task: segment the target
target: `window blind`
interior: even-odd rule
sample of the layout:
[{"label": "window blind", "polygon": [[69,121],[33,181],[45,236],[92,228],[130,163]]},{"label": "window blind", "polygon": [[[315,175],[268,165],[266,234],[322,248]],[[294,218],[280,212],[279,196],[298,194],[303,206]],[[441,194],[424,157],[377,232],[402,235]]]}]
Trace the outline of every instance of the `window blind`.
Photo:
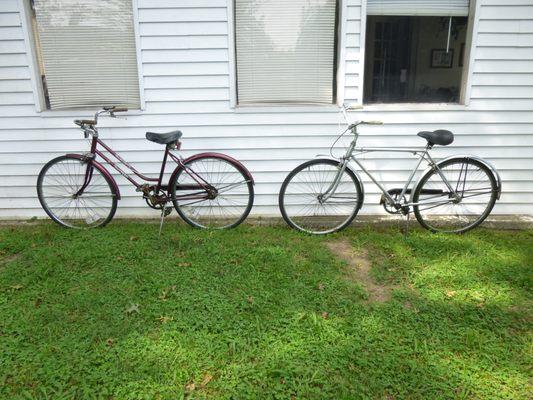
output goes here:
[{"label": "window blind", "polygon": [[367,15],[392,15],[421,16],[467,16],[469,9],[469,0],[368,0],[367,5]]},{"label": "window blind", "polygon": [[262,103],[332,103],[334,81],[336,0],[235,0],[235,17],[237,84],[238,100],[239,104]]},{"label": "window blind", "polygon": [[140,103],[136,52],[131,0],[34,0],[34,4],[40,41],[45,76],[52,109],[109,105],[121,105],[139,109]]}]

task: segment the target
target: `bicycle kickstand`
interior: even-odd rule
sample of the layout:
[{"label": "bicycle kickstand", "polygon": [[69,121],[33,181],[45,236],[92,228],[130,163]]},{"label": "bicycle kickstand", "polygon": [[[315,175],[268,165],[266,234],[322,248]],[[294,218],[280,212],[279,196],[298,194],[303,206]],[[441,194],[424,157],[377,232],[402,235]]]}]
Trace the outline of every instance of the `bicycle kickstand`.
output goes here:
[{"label": "bicycle kickstand", "polygon": [[410,213],[408,212],[405,217],[406,219],[405,221],[403,233],[404,233],[404,239],[407,239],[408,235],[409,226],[410,218]]},{"label": "bicycle kickstand", "polygon": [[158,236],[160,237],[162,232],[163,222],[164,224],[164,218],[170,214],[172,209],[173,208],[169,208],[167,211],[167,203],[165,202],[161,210],[161,218],[160,223],[159,232]]}]

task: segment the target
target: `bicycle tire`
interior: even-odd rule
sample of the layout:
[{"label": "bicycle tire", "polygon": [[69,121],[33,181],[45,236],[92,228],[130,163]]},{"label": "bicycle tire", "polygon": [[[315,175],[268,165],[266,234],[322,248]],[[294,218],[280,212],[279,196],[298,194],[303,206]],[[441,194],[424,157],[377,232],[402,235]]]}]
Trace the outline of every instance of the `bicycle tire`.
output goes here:
[{"label": "bicycle tire", "polygon": [[[345,176],[341,177],[341,182],[353,182],[353,192],[351,187],[348,183],[344,186],[344,190],[350,190],[349,194],[355,197],[348,197],[351,201],[346,203],[353,203],[346,217],[340,217],[340,222],[332,227],[320,230],[314,229],[311,227],[325,225],[333,219],[334,215],[314,215],[315,219],[311,220],[305,216],[300,217],[304,220],[309,219],[309,226],[307,227],[302,223],[296,220],[301,216],[292,214],[298,214],[296,210],[289,210],[289,206],[295,205],[300,208],[302,202],[301,197],[308,196],[314,201],[315,195],[318,201],[319,194],[315,193],[287,193],[287,189],[295,177],[307,168],[314,167],[322,165],[322,171],[318,169],[318,174],[324,175],[324,171],[328,170],[334,174],[341,162],[329,159],[316,159],[305,162],[294,169],[287,175],[281,187],[278,199],[279,206],[282,217],[289,226],[300,231],[311,234],[327,234],[339,231],[348,226],[356,216],[362,205],[363,201],[363,194],[362,185],[358,177],[347,167],[344,172]],[[301,203],[291,204],[288,203],[286,197],[289,196],[300,196],[295,201]],[[327,189],[332,181],[323,182],[321,189]],[[319,188],[314,181],[308,181],[315,187],[314,191]],[[310,205],[305,205],[301,211],[305,210]],[[314,179],[320,179],[317,175]],[[322,202],[320,205],[325,208]],[[314,189],[309,189],[310,192]],[[349,189],[346,186],[350,186]]]},{"label": "bicycle tire", "polygon": [[[458,203],[451,200],[441,205],[429,206],[417,205],[413,207],[414,214],[419,223],[425,228],[433,232],[454,233],[464,233],[480,225],[487,217],[493,209],[497,196],[497,181],[491,169],[480,161],[466,157],[456,157],[437,165],[452,186],[456,186],[461,194],[461,199]],[[445,184],[437,171],[433,168],[422,177],[414,190],[412,202],[418,203],[424,190],[429,189],[442,188],[444,195],[450,197]],[[455,215],[445,213],[451,209],[452,204],[461,205],[466,211],[464,199],[478,200],[478,202],[470,202],[470,210],[480,210],[477,216],[473,213],[467,214],[476,217],[460,216],[456,210]],[[471,172],[472,181],[482,188],[478,189],[470,187],[466,188],[467,182],[466,178]],[[446,224],[452,225],[454,221],[465,222],[454,228],[445,228]],[[490,189],[482,186],[490,183]],[[435,195],[431,195],[430,201],[434,201]],[[480,201],[487,198],[486,205]],[[449,206],[448,210],[441,206]],[[457,182],[453,179],[457,175]],[[459,211],[459,206],[454,208]],[[465,176],[461,182],[461,176]],[[435,210],[430,212],[423,211]]]},{"label": "bicycle tire", "polygon": [[[231,229],[241,224],[248,216],[252,208],[254,200],[254,190],[253,183],[248,177],[247,171],[239,164],[227,159],[213,155],[205,155],[189,161],[185,165],[218,190],[217,198],[187,203],[187,200],[180,200],[176,193],[177,189],[177,183],[184,184],[195,184],[194,180],[180,167],[169,184],[171,196],[174,207],[182,219],[191,226],[203,229]],[[192,204],[197,204],[201,207],[199,212],[203,213],[200,218],[194,218],[194,212],[189,211]],[[220,192],[224,184],[228,187],[233,185],[240,190],[226,190]],[[229,209],[234,208],[240,210],[237,215],[231,217]],[[242,181],[228,182],[242,177]],[[217,208],[215,211],[215,205],[213,200],[217,200]],[[229,165],[233,170],[228,170]],[[209,215],[214,216],[209,220]],[[186,193],[180,193],[181,197]],[[206,164],[212,162],[211,166]],[[226,193],[222,197],[221,193]],[[222,214],[227,211],[226,215]]]},{"label": "bicycle tire", "polygon": [[[85,177],[85,170],[87,162],[78,156],[64,155],[50,160],[40,171],[37,182],[37,191],[39,202],[48,216],[55,222],[64,227],[79,229],[102,227],[111,221],[116,211],[118,201],[115,187],[106,174],[97,166],[93,165],[91,181],[81,196],[73,197],[83,184]],[[95,197],[101,199],[110,198],[105,204],[96,203]],[[90,192],[97,187],[100,192]],[[96,210],[102,209],[101,214]],[[73,170],[68,169],[72,166]]]}]

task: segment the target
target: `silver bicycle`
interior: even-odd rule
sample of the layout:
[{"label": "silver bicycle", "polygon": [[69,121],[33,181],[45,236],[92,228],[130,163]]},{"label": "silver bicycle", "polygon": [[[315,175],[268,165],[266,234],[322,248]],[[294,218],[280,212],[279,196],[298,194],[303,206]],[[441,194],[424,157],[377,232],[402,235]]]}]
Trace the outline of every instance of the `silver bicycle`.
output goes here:
[{"label": "silver bicycle", "polygon": [[[351,223],[363,205],[364,191],[362,180],[349,161],[356,164],[382,192],[380,203],[388,213],[408,216],[412,211],[420,224],[431,231],[461,233],[477,227],[488,216],[501,193],[501,180],[499,174],[490,163],[478,157],[469,155],[458,155],[435,161],[429,153],[435,144],[445,146],[453,143],[454,135],[449,130],[423,131],[417,134],[428,142],[425,147],[407,148],[373,147],[356,147],[358,136],[357,128],[361,125],[379,125],[381,121],[360,121],[349,124],[344,106],[342,110],[348,125],[347,129],[340,135],[332,146],[347,132],[352,133],[353,139],[342,157],[320,157],[301,164],[288,174],[282,185],[279,195],[279,207],[284,220],[294,229],[313,234],[325,234],[339,231]],[[418,157],[418,161],[411,172],[403,188],[386,189],[356,157],[370,152],[389,152],[410,153]],[[418,169],[424,161],[429,165],[415,184],[411,186]]]}]

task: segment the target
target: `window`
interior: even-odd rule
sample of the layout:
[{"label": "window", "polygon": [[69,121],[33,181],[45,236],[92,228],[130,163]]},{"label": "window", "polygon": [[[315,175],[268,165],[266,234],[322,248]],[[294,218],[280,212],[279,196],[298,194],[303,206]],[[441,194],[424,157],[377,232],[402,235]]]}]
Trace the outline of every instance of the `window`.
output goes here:
[{"label": "window", "polygon": [[237,100],[239,104],[276,103],[315,103],[330,104],[335,101],[335,81],[337,0],[235,0],[235,38],[237,89]]},{"label": "window", "polygon": [[136,108],[140,108],[139,82],[131,0],[53,0],[30,0],[32,29],[34,38],[34,49],[43,88],[44,100],[47,109],[56,109],[89,107],[107,105],[120,105]]},{"label": "window", "polygon": [[467,47],[468,16],[469,0],[368,0],[367,7],[364,90],[364,103],[371,103],[434,102],[449,103],[460,103],[462,83],[465,78],[465,47]]}]

